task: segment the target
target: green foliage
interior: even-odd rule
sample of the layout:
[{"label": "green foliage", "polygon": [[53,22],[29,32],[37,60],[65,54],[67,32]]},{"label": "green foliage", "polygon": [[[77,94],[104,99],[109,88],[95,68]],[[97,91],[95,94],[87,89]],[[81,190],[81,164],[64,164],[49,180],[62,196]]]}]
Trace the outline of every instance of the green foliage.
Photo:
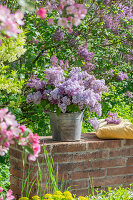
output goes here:
[{"label": "green foliage", "polygon": [[0,47],[0,63],[3,62],[7,61],[9,62],[13,62],[17,60],[18,60],[18,58],[26,52],[26,49],[24,47],[26,40],[24,33],[23,31],[22,33],[18,34],[19,35],[15,38],[5,38],[5,37],[0,35],[0,40],[2,41],[2,45]]},{"label": "green foliage", "polygon": [[10,186],[10,175],[9,168],[9,164],[0,163],[0,188],[1,186],[4,190],[4,192],[7,192],[9,190]]},{"label": "green foliage", "polygon": [[[30,162],[29,164],[29,168],[28,173],[29,174],[25,173],[25,167],[27,167],[25,160],[24,153],[23,156],[23,181],[22,185],[21,198],[24,199],[23,194],[26,190],[26,197],[30,198],[29,197],[33,187],[36,183],[37,187],[37,195],[38,195],[43,198],[46,192],[46,191],[52,194],[59,190],[62,190],[63,186],[63,179],[62,181],[59,188],[58,179],[58,166],[55,166],[54,163],[52,156],[50,158],[48,154],[48,153],[44,144],[43,143],[43,148],[42,163],[39,163],[38,159],[36,168],[32,165],[33,167],[30,166]],[[46,185],[44,191],[42,191],[42,187],[44,176],[44,171],[43,167],[44,163],[46,164],[45,179]],[[36,171],[35,175],[32,178],[31,182],[33,183],[31,185],[29,181],[31,174],[35,169]]]}]

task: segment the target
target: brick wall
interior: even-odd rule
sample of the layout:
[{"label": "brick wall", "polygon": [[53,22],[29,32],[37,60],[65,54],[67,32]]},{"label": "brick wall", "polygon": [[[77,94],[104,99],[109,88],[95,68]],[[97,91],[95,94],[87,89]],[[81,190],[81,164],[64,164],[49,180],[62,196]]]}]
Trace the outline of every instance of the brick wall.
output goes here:
[{"label": "brick wall", "polygon": [[[55,169],[58,162],[59,180],[59,184],[63,176],[67,187],[71,185],[71,192],[80,195],[84,195],[88,193],[88,189],[92,185],[96,188],[105,189],[109,186],[113,187],[117,187],[121,185],[125,186],[129,186],[133,181],[133,140],[101,140],[97,138],[94,133],[88,133],[82,135],[81,141],[77,142],[54,142],[51,137],[45,137],[41,138],[41,141],[45,141],[45,145],[50,156],[52,155],[55,165]],[[20,196],[21,191],[23,166],[22,163],[22,150],[16,146],[12,146],[10,149],[10,162],[11,166],[10,170],[11,174],[11,188],[16,196]],[[33,171],[30,175],[30,180],[32,180],[33,175],[36,175],[37,163],[31,162],[30,167],[34,167]],[[43,161],[43,174],[47,173],[45,161]],[[37,188],[35,184],[32,191],[32,194],[36,194]],[[25,173],[27,173],[29,164],[27,160],[25,167]],[[42,152],[39,157],[39,162],[42,163]],[[46,187],[45,186],[45,178],[43,178],[43,183],[42,188]]]}]

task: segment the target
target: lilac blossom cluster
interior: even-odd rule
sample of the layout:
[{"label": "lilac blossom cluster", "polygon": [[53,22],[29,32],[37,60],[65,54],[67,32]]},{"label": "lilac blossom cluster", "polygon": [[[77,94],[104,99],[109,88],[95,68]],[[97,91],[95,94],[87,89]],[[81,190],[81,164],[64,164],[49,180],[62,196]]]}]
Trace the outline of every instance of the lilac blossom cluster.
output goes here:
[{"label": "lilac blossom cluster", "polygon": [[101,94],[103,91],[107,91],[107,87],[105,86],[105,82],[102,78],[102,80],[98,80],[93,76],[89,75],[86,71],[82,71],[80,67],[72,68],[70,72],[65,75],[65,71],[59,66],[52,66],[54,67],[45,70],[45,76],[47,80],[44,85],[44,89],[36,89],[36,84],[35,86],[36,81],[41,81],[37,79],[29,83],[28,84],[29,87],[33,88],[33,84],[34,86],[35,92],[31,93],[27,96],[27,103],[31,103],[32,102],[37,104],[41,102],[43,100],[47,100],[49,105],[55,104],[60,108],[61,112],[65,113],[66,112],[69,105],[72,105],[73,107],[78,105],[78,109],[82,110],[87,107],[89,107],[91,113],[92,112],[96,112],[98,116],[100,116],[102,112],[101,110],[101,106],[99,102],[101,99]]},{"label": "lilac blossom cluster", "polygon": [[122,71],[118,73],[117,76],[117,80],[122,81],[125,79],[128,80],[128,76],[127,73],[123,73]]},{"label": "lilac blossom cluster", "polygon": [[[105,23],[106,28],[110,28],[111,29],[115,32],[118,33],[118,30],[121,23],[124,18],[129,21],[133,19],[132,5],[131,4],[127,5],[125,5],[121,3],[117,2],[119,3],[115,3],[116,7],[119,9],[117,14],[113,15],[112,14],[112,13],[109,14],[104,12],[103,9],[101,12],[100,10],[101,16],[102,16]],[[103,1],[107,4],[111,3],[108,1],[107,1]]]},{"label": "lilac blossom cluster", "polygon": [[62,31],[59,29],[57,29],[54,34],[53,36],[53,40],[57,42],[59,41],[63,41],[64,39],[64,35],[63,31]]},{"label": "lilac blossom cluster", "polygon": [[128,91],[124,94],[130,98],[133,98],[133,93],[132,93],[129,91]]},{"label": "lilac blossom cluster", "polygon": [[87,44],[83,44],[85,45],[79,47],[77,52],[77,56],[78,55],[80,59],[81,59],[86,63],[81,67],[84,69],[88,72],[89,72],[95,69],[96,66],[93,64],[91,62],[94,56],[94,53],[93,52],[89,52],[87,48]]},{"label": "lilac blossom cluster", "polygon": [[108,112],[108,117],[104,120],[106,120],[108,124],[120,124],[122,120],[119,118],[118,119],[117,113],[114,113]]},{"label": "lilac blossom cluster", "polygon": [[0,110],[0,156],[4,156],[8,151],[11,144],[14,144],[15,141],[17,141],[19,145],[30,148],[33,153],[28,156],[29,160],[35,161],[38,156],[38,155],[40,152],[40,146],[39,137],[37,134],[33,134],[31,130],[26,128],[24,125],[22,125],[20,126],[17,122],[15,116],[8,112],[8,108],[3,108],[1,109]]}]

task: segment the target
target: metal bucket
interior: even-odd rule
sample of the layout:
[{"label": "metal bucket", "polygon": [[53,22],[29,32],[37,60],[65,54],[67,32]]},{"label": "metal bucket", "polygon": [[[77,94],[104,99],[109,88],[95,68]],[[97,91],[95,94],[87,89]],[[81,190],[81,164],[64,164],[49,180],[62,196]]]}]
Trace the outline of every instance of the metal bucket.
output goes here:
[{"label": "metal bucket", "polygon": [[81,113],[62,113],[59,115],[58,115],[55,113],[50,112],[49,114],[50,116],[50,121],[52,133],[53,140],[60,141],[76,141],[80,140],[81,136],[81,130],[83,118],[83,112]]}]

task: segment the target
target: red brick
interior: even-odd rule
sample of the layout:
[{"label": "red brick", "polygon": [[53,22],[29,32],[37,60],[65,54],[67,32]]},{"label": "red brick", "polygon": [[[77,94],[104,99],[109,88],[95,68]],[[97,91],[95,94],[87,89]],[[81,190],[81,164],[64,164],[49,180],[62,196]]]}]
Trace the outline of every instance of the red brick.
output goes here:
[{"label": "red brick", "polygon": [[91,141],[87,142],[88,144],[88,150],[95,149],[104,149],[111,148],[109,149],[113,148],[117,148],[121,147],[121,140],[99,140],[97,141]]},{"label": "red brick", "polygon": [[18,178],[13,176],[12,174],[10,177],[10,183],[11,181],[12,185],[17,186],[18,184]]},{"label": "red brick", "polygon": [[59,170],[58,179],[59,181],[68,180],[69,180],[69,174],[67,173],[61,173],[61,175]]},{"label": "red brick", "polygon": [[100,159],[108,157],[108,151],[96,151],[92,152],[80,153],[72,154],[74,155],[69,155],[69,161],[73,162],[84,161],[90,160],[88,161],[92,160],[100,158]]},{"label": "red brick", "polygon": [[105,170],[103,169],[104,170],[100,169],[95,170],[94,169],[90,170],[77,172],[72,172],[72,180],[77,179],[83,179],[88,178],[88,179],[92,177],[104,177],[105,175]]},{"label": "red brick", "polygon": [[77,195],[75,196],[84,196],[88,195],[89,191],[88,192],[88,188],[83,189],[77,190],[78,189],[74,190],[75,189],[71,190],[72,194],[76,195],[75,194]]},{"label": "red brick", "polygon": [[14,176],[18,178],[22,178],[23,176],[23,172],[20,170],[12,168],[12,165],[10,168],[10,173]]},{"label": "red brick", "polygon": [[71,187],[72,191],[74,189],[80,189],[78,188],[82,189],[90,187],[89,186],[89,180],[87,179],[79,181],[72,181],[71,183]]},{"label": "red brick", "polygon": [[22,152],[17,150],[18,149],[13,149],[11,147],[9,151],[11,152],[9,152],[11,156],[13,156],[15,158],[22,160]]},{"label": "red brick", "polygon": [[127,159],[127,165],[132,165],[133,167],[133,157],[131,157]]},{"label": "red brick", "polygon": [[70,163],[65,163],[59,164],[58,168],[59,172],[74,171],[78,171],[87,169],[91,166],[91,162],[87,161],[84,161],[80,162],[72,163],[68,162]]},{"label": "red brick", "polygon": [[122,184],[123,182],[123,178],[121,176],[117,176],[115,177],[109,177],[101,178],[93,179],[90,181],[90,185],[91,183],[94,187],[105,186],[111,186],[115,184]]},{"label": "red brick", "polygon": [[72,180],[77,179],[82,179],[89,178],[89,172],[87,171],[81,171],[79,172],[73,172],[72,175]]},{"label": "red brick", "polygon": [[126,164],[126,158],[118,158],[114,159],[109,159],[107,160],[103,159],[105,160],[93,161],[92,163],[92,167],[95,168],[108,168],[109,166],[109,168],[117,166],[125,166]]},{"label": "red brick", "polygon": [[128,166],[126,167],[122,167],[112,168],[108,168],[107,171],[107,176],[120,175],[122,175],[133,174],[133,167],[132,166]]},{"label": "red brick", "polygon": [[124,180],[124,185],[128,186],[127,185],[129,186],[129,184],[133,183],[133,175],[128,175],[123,178]]},{"label": "red brick", "polygon": [[133,146],[133,139],[131,140],[132,139],[128,140],[125,140],[125,142],[124,146]]},{"label": "red brick", "polygon": [[18,164],[18,160],[14,158],[12,158],[10,157],[9,161],[11,166],[12,166],[13,169],[19,169]]},{"label": "red brick", "polygon": [[52,152],[54,153],[58,152],[56,153],[60,152],[64,153],[65,152],[79,152],[86,151],[86,143],[74,142],[70,142],[72,143],[63,144],[53,145]]},{"label": "red brick", "polygon": [[110,157],[114,157],[125,156],[123,157],[128,156],[132,156],[133,154],[133,148],[123,148],[125,149],[114,150],[110,150],[109,155]]},{"label": "red brick", "polygon": [[67,154],[54,154],[52,155],[54,162],[68,162],[69,161],[69,157],[71,157]]}]

